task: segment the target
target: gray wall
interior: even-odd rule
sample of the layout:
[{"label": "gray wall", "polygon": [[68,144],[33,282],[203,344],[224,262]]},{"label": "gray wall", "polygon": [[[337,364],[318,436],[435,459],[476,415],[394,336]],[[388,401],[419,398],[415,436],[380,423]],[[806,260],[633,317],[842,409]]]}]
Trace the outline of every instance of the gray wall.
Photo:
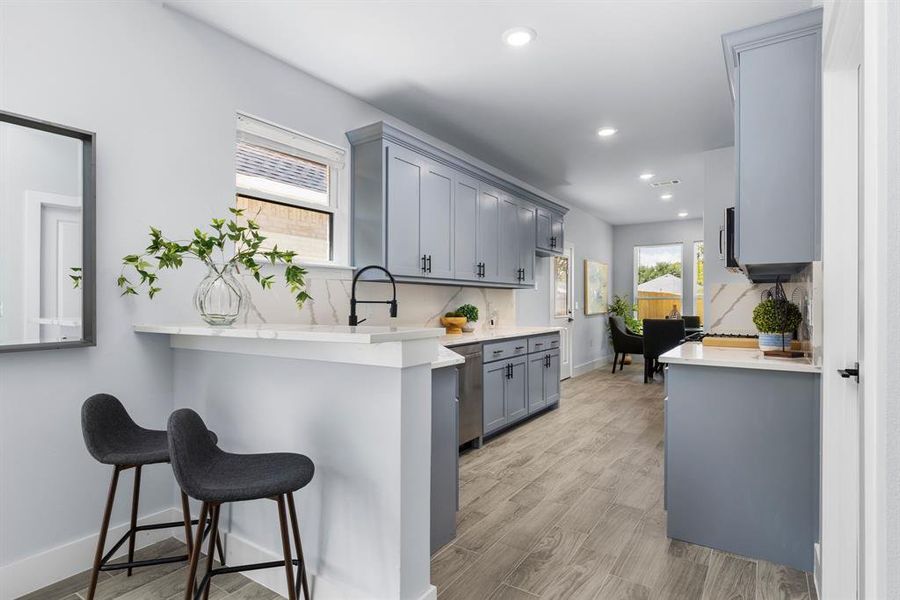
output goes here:
[{"label": "gray wall", "polygon": [[[583,370],[598,363],[607,362],[611,357],[612,351],[608,343],[606,314],[585,316],[583,310],[584,284],[583,261],[588,258],[605,262],[611,266],[613,254],[613,227],[602,220],[574,207],[566,216],[565,243],[574,247],[574,299],[577,304],[574,311],[573,336],[573,368]],[[550,324],[552,289],[550,285],[552,258],[537,258],[535,274],[536,290],[516,290],[516,302],[517,324],[525,326],[537,326]]]},{"label": "gray wall", "polygon": [[[122,256],[145,246],[150,224],[172,234],[223,213],[233,203],[235,112],[243,110],[348,149],[344,132],[380,120],[404,124],[357,99],[154,2],[92,3],[0,2],[0,108],[97,132],[98,172],[98,347],[0,355],[0,563],[3,567],[96,533],[110,473],[88,457],[81,437],[79,411],[85,396],[102,391],[118,395],[140,423],[161,428],[174,405],[172,397],[173,354],[162,336],[133,334],[132,323],[196,320],[190,299],[203,271],[195,263],[165,274],[162,293],[152,302],[144,298],[120,298],[115,283]],[[140,514],[147,515],[177,505],[170,470],[163,466],[145,472]],[[122,525],[127,519],[126,494],[122,492],[111,522]],[[56,575],[52,561],[41,564],[48,580]],[[120,491],[130,489],[130,474],[120,482]]]},{"label": "gray wall", "polygon": [[693,242],[704,240],[703,219],[688,219],[683,220],[631,225],[622,225],[613,227],[613,265],[612,284],[613,294],[627,296],[633,300],[634,290],[634,246],[682,243],[683,283],[683,314],[696,314],[693,305]]}]

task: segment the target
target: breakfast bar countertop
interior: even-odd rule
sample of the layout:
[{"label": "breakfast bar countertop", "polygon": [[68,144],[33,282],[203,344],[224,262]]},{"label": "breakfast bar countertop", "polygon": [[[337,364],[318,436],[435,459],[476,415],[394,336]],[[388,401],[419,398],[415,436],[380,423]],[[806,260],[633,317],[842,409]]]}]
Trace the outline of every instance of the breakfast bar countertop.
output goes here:
[{"label": "breakfast bar countertop", "polygon": [[817,373],[821,373],[821,367],[812,363],[809,358],[789,358],[767,357],[758,349],[705,346],[700,342],[686,342],[660,356],[659,361],[663,363],[687,365],[781,371]]}]

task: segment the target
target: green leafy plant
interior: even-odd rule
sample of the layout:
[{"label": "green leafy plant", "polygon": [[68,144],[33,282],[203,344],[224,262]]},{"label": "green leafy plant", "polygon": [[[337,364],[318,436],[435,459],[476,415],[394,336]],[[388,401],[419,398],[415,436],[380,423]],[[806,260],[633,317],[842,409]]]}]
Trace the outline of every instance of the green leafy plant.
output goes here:
[{"label": "green leafy plant", "polygon": [[[212,219],[210,226],[211,232],[204,232],[195,227],[193,237],[190,241],[174,241],[166,238],[160,230],[154,227],[150,227],[150,243],[143,254],[131,254],[122,259],[123,265],[117,283],[124,295],[138,295],[140,289],[145,288],[151,299],[162,290],[158,285],[158,271],[162,269],[177,269],[182,266],[185,258],[193,258],[209,266],[221,263],[234,266],[239,273],[242,267],[256,280],[263,289],[271,289],[275,275],[262,275],[261,266],[265,263],[286,265],[284,274],[285,284],[294,296],[298,309],[311,298],[306,291],[305,277],[308,271],[293,263],[296,252],[279,250],[276,245],[267,251],[262,247],[266,238],[259,231],[259,225],[252,219],[245,219],[243,224],[237,220],[243,217],[244,209],[228,208],[234,218],[229,220],[217,218]],[[229,242],[234,244],[232,256],[227,258],[226,246]]]},{"label": "green leafy plant", "polygon": [[83,279],[82,267],[70,267],[70,272],[68,276],[72,279],[73,283],[73,288],[77,289],[81,286]]},{"label": "green leafy plant", "polygon": [[635,316],[637,309],[637,305],[632,303],[627,296],[614,295],[612,302],[608,306],[608,310],[610,314],[622,317],[628,329],[637,334],[642,334],[642,321]]},{"label": "green leafy plant", "polygon": [[456,311],[451,311],[446,313],[445,313],[444,317],[447,318],[459,318],[464,317],[466,316]]},{"label": "green leafy plant", "polygon": [[790,301],[768,298],[759,303],[753,311],[752,321],[760,333],[784,333],[791,332],[797,329],[802,321],[802,314],[798,306]]},{"label": "green leafy plant", "polygon": [[467,321],[473,323],[478,321],[479,315],[479,311],[477,307],[471,304],[464,304],[455,311],[458,315],[466,317]]}]

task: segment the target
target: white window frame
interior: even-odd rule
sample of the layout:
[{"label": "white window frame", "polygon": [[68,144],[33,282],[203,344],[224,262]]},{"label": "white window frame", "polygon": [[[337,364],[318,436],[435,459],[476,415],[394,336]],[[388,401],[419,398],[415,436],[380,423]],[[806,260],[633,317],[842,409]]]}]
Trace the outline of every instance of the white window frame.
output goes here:
[{"label": "white window frame", "polygon": [[331,261],[320,261],[299,257],[299,263],[304,265],[343,268],[348,263],[349,235],[349,209],[346,161],[346,149],[249,114],[237,112],[237,140],[260,146],[326,165],[328,169],[328,204],[311,202],[236,185],[236,194],[280,203],[320,212],[326,212],[332,214]]}]

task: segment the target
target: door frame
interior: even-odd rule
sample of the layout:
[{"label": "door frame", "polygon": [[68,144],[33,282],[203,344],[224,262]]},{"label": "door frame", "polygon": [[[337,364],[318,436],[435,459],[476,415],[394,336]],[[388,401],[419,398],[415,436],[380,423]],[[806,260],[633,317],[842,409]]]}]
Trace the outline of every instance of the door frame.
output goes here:
[{"label": "door frame", "polygon": [[[888,282],[886,249],[888,240],[887,121],[887,4],[839,0],[825,4],[825,28],[823,66],[823,103],[826,110],[822,134],[834,138],[823,144],[823,347],[820,518],[820,545],[817,549],[815,579],[821,598],[887,598],[884,434],[888,337]],[[859,218],[859,260],[856,265],[841,254],[841,237],[850,216]],[[843,386],[856,385],[836,375],[834,368],[845,368],[855,353],[860,361],[861,384],[852,397]],[[858,299],[841,292],[848,273],[858,273],[862,291]],[[849,129],[843,115],[858,105],[858,127]],[[846,325],[846,319],[858,319],[850,310],[866,317],[859,320],[858,337]],[[857,186],[857,206],[847,202],[851,184]],[[854,171],[830,168],[840,165],[853,165]],[[842,142],[855,147],[847,151]]]},{"label": "door frame", "polygon": [[569,261],[569,271],[567,297],[567,317],[560,317],[555,314],[555,268],[553,262],[551,262],[548,275],[549,280],[548,289],[550,294],[549,309],[549,318],[552,325],[566,329],[560,350],[560,381],[567,379],[574,375],[574,319],[574,286],[575,276],[573,272],[574,264],[574,244],[564,243],[563,254]]}]

